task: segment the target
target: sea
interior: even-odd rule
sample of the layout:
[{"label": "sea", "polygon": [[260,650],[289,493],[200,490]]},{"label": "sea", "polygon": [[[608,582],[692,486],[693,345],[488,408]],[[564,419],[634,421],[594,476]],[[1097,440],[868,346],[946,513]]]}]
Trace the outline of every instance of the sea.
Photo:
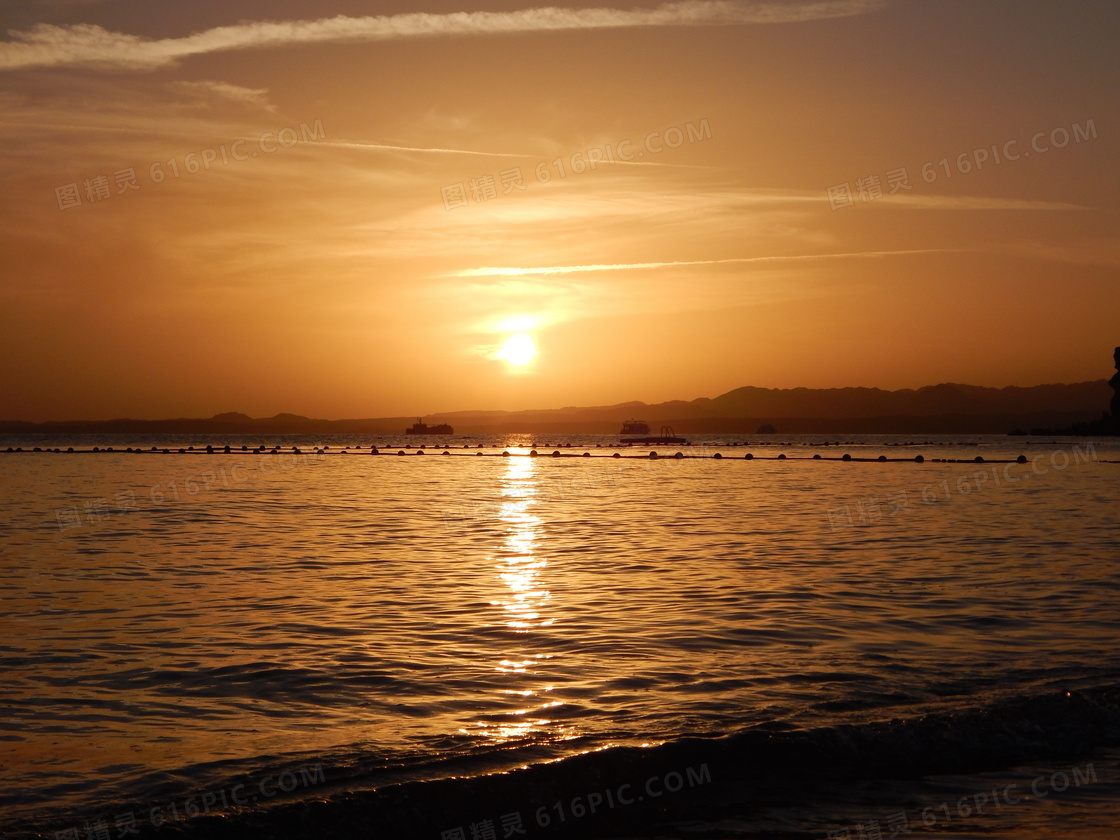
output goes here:
[{"label": "sea", "polygon": [[1120,439],[1022,436],[697,436],[685,444],[623,446],[615,436],[549,434],[438,437],[350,436],[32,435],[0,436],[0,836],[18,838],[420,838],[424,840],[531,840],[551,838],[816,838],[1120,838]]}]

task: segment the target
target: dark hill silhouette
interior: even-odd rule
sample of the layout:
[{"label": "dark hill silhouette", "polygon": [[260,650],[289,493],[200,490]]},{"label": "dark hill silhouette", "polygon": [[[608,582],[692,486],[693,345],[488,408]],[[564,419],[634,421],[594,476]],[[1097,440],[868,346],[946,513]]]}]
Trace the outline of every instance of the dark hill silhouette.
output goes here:
[{"label": "dark hill silhouette", "polygon": [[1070,426],[1055,430],[1038,429],[1034,431],[1048,434],[1071,435],[1093,435],[1120,436],[1120,346],[1114,349],[1113,361],[1117,372],[1106,384],[1114,391],[1110,403],[1110,412],[1102,412],[1102,416],[1097,420],[1089,422],[1077,422]]},{"label": "dark hill silhouette", "polygon": [[[770,389],[746,386],[715,397],[688,401],[676,400],[651,405],[634,401],[605,406],[517,411],[462,411],[424,415],[428,424],[450,423],[459,435],[510,432],[543,433],[617,433],[623,420],[638,417],[655,426],[672,425],[678,433],[754,433],[762,424],[771,424],[781,433],[1005,433],[1015,429],[1057,429],[1098,420],[1114,393],[1104,379],[1091,382],[998,388],[946,383],[920,388],[891,391],[874,388],[807,389]],[[0,420],[0,433],[78,433],[273,434],[322,433],[401,434],[416,416],[331,421],[284,413],[256,420],[238,412],[226,412],[207,419],[196,419],[23,422]]]},{"label": "dark hill silhouette", "polygon": [[229,412],[215,415],[210,420],[214,422],[242,423],[250,422],[254,419],[249,416],[238,412]]}]

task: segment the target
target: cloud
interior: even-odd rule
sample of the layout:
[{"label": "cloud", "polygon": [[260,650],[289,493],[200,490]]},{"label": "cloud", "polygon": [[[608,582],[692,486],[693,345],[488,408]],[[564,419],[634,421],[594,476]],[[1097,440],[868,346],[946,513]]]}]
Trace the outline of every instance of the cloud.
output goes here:
[{"label": "cloud", "polygon": [[212,96],[224,100],[261,107],[266,110],[275,112],[275,108],[268,102],[268,89],[257,89],[216,81],[207,81],[178,81],[171,84],[172,88],[181,90],[190,95],[205,99]]},{"label": "cloud", "polygon": [[353,142],[331,141],[324,145],[343,148],[364,149],[376,151],[397,151],[438,154],[469,155],[492,157],[502,157],[523,158],[528,156],[523,154],[444,148],[415,147],[365,142]]},{"label": "cloud", "polygon": [[[541,156],[528,153],[496,152],[438,147],[418,147],[354,141],[329,141],[322,145],[344,148],[375,151],[402,152],[429,154],[460,155],[525,159]],[[666,163],[647,161],[630,161],[614,160],[610,165],[626,165],[682,169],[713,169],[714,167],[697,165]]]},{"label": "cloud", "polygon": [[661,268],[666,267],[772,262],[853,258],[870,258],[919,254],[940,253],[955,249],[909,249],[889,251],[871,251],[844,253],[772,256],[659,262],[616,264],[600,264],[530,267],[483,267],[466,269],[447,275],[461,277],[539,275],[608,271],[618,271]]},{"label": "cloud", "polygon": [[922,195],[912,195],[899,193],[878,205],[881,210],[892,207],[897,209],[987,211],[995,210],[1062,211],[1096,209],[1063,202],[1047,201],[1043,200],[978,196]]},{"label": "cloud", "polygon": [[213,28],[184,37],[152,40],[87,24],[60,26],[42,23],[26,31],[10,31],[11,40],[0,44],[0,71],[34,67],[93,66],[130,70],[147,70],[169,65],[184,57],[222,51],[316,43],[367,42],[417,38],[631,28],[792,23],[865,14],[879,8],[884,0],[826,0],[809,3],[727,2],[723,0],[687,0],[650,9],[571,9],[548,7],[506,12],[410,13],[387,16],[350,17],[346,16],[304,21],[260,21]]}]

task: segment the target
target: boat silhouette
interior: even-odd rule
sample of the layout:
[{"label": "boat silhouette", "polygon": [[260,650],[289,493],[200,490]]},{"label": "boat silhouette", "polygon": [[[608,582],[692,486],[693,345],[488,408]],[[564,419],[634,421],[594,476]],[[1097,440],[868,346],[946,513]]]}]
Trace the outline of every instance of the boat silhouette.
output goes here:
[{"label": "boat silhouette", "polygon": [[405,434],[412,435],[450,435],[454,434],[453,428],[447,424],[441,424],[429,427],[428,425],[422,422],[422,418],[418,418],[416,423],[411,427],[405,430]]}]

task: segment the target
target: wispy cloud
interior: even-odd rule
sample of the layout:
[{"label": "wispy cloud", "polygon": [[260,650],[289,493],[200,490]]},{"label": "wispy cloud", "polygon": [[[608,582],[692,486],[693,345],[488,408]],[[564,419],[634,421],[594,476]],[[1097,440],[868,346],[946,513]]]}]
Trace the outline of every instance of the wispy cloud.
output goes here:
[{"label": "wispy cloud", "polygon": [[470,277],[479,276],[509,276],[563,274],[589,272],[639,270],[663,268],[668,267],[752,263],[863,258],[939,253],[958,249],[910,249],[887,251],[870,251],[843,253],[771,256],[659,262],[528,267],[477,267],[454,272],[448,276]]},{"label": "wispy cloud", "polygon": [[886,209],[893,207],[900,209],[939,210],[1016,210],[1048,211],[1090,210],[1094,208],[1063,202],[1028,199],[981,196],[921,195],[899,195],[891,196],[889,205],[885,202],[879,207]]},{"label": "wispy cloud", "polygon": [[11,40],[0,44],[0,69],[89,65],[120,69],[143,70],[166,66],[186,57],[214,52],[309,43],[365,42],[437,37],[550,32],[623,28],[769,24],[790,23],[865,14],[882,6],[885,0],[826,0],[811,3],[729,2],[723,0],[687,0],[650,9],[571,9],[548,7],[507,12],[409,13],[389,16],[343,17],[299,21],[260,21],[213,28],[181,38],[149,39],[88,24],[64,26],[40,24],[27,31],[10,31]]},{"label": "wispy cloud", "polygon": [[179,81],[171,83],[171,87],[182,91],[190,95],[205,99],[210,97],[258,107],[273,112],[277,109],[268,101],[268,89],[257,89],[216,81]]},{"label": "wispy cloud", "polygon": [[[342,148],[376,151],[402,152],[428,154],[461,155],[506,158],[540,158],[541,154],[502,152],[495,152],[437,147],[420,147],[353,141],[330,141],[320,145]],[[614,160],[611,165],[628,165],[680,169],[712,169],[716,167],[696,165],[667,163],[648,161],[630,161]]]},{"label": "wispy cloud", "polygon": [[524,154],[443,148],[418,147],[362,142],[329,141],[326,145],[342,148],[363,149],[377,151],[397,151],[418,153],[464,155],[493,157],[522,158],[528,156]]}]

